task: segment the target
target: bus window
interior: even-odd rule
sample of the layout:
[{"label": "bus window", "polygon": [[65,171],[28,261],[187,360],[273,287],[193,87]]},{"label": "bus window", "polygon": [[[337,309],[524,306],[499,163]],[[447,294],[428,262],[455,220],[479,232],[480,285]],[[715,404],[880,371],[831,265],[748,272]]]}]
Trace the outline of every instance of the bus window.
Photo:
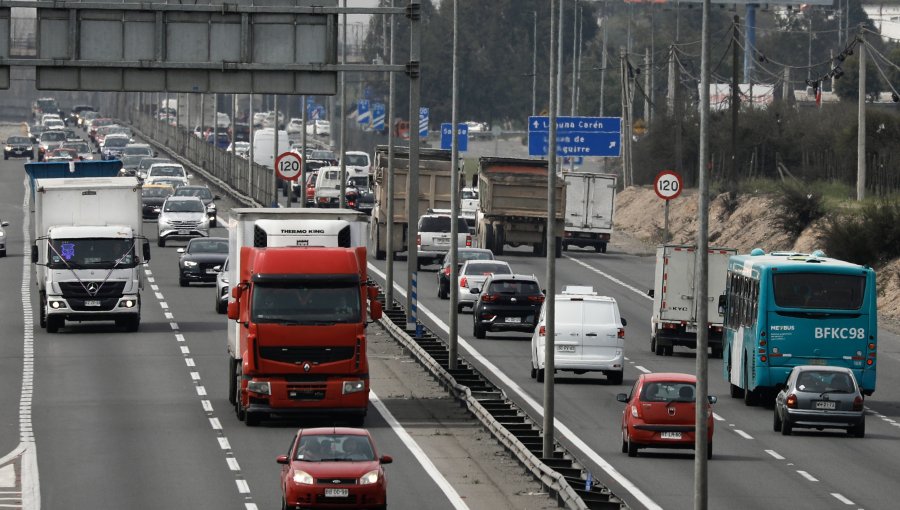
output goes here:
[{"label": "bus window", "polygon": [[857,310],[861,308],[865,289],[865,276],[831,274],[824,278],[822,274],[810,273],[798,274],[782,273],[773,276],[773,286],[776,306],[788,308],[828,309],[839,310]]}]

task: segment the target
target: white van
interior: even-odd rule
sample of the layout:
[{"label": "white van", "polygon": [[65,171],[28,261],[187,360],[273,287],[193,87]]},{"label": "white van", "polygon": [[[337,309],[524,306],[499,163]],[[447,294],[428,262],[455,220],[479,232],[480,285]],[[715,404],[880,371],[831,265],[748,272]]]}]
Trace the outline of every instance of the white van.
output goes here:
[{"label": "white van", "polygon": [[317,207],[338,207],[340,200],[341,184],[340,173],[341,175],[340,167],[331,166],[319,168],[315,186],[315,201]]},{"label": "white van", "polygon": [[[274,149],[274,130],[270,128],[259,129],[254,131],[253,146],[253,162],[273,169],[276,156]],[[278,130],[278,153],[287,152],[291,150],[291,145],[289,141],[287,132],[283,130]]]},{"label": "white van", "polygon": [[[610,384],[622,384],[624,372],[624,344],[626,319],[621,318],[616,300],[612,297],[598,296],[592,287],[578,286],[567,286],[562,293],[555,296],[555,370],[560,371],[570,371],[580,375],[593,370],[603,372]],[[531,341],[532,359],[531,376],[540,382],[544,380],[546,320],[544,307]]]}]

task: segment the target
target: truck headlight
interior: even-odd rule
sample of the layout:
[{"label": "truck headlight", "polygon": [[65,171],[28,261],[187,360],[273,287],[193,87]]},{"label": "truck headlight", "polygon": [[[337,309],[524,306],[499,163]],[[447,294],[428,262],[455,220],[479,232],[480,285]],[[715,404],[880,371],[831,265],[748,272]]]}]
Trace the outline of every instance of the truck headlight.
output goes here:
[{"label": "truck headlight", "polygon": [[62,309],[67,308],[66,303],[62,301],[51,301],[49,304],[51,308],[56,309]]},{"label": "truck headlight", "polygon": [[252,381],[252,380],[248,382],[247,389],[250,392],[266,395],[271,395],[271,387],[269,382]]},{"label": "truck headlight", "polygon": [[360,380],[354,381],[347,381],[343,382],[342,394],[350,394],[360,392],[365,390],[365,385],[364,381]]},{"label": "truck headlight", "polygon": [[293,479],[294,483],[308,485],[313,485],[313,477],[309,474],[300,470],[294,471]]},{"label": "truck headlight", "polygon": [[122,308],[132,308],[136,306],[136,300],[132,299],[125,299],[121,301],[120,300],[119,307]]},{"label": "truck headlight", "polygon": [[182,263],[184,267],[195,267],[199,264],[198,263],[193,261],[187,260],[189,261],[183,261]]},{"label": "truck headlight", "polygon": [[379,470],[372,470],[359,478],[359,485],[368,485],[377,483],[379,478]]}]

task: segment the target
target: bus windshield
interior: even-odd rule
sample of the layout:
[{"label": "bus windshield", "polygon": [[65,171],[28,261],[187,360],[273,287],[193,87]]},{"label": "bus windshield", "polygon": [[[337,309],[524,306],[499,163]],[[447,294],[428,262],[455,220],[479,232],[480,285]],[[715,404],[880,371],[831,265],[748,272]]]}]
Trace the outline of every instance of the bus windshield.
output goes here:
[{"label": "bus windshield", "polygon": [[841,310],[857,310],[862,307],[866,283],[865,276],[812,273],[776,273],[773,277],[773,290],[775,302],[778,307],[791,308]]}]

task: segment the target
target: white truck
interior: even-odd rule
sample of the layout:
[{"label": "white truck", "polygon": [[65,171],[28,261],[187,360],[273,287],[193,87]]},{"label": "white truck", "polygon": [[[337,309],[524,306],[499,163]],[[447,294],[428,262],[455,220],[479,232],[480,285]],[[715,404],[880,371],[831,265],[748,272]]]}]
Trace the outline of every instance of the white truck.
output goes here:
[{"label": "white truck", "polygon": [[[648,293],[653,299],[653,314],[651,318],[651,350],[658,355],[672,355],[674,345],[696,348],[698,325],[696,320],[699,307],[696,297],[695,278],[698,251],[695,246],[667,244],[657,247],[654,287]],[[729,257],[738,251],[731,248],[708,248],[707,317],[708,341],[712,357],[722,358],[724,316],[719,311],[719,297],[725,294],[727,272]]]},{"label": "white truck", "polygon": [[55,334],[68,321],[89,321],[114,320],[117,326],[131,332],[139,330],[141,303],[140,293],[143,287],[143,264],[151,259],[149,245],[142,233],[141,184],[135,177],[87,177],[75,178],[39,179],[35,181],[35,231],[31,255],[40,297],[39,311],[40,325]]},{"label": "white truck", "polygon": [[563,174],[566,182],[566,199],[565,232],[563,240],[563,249],[567,250],[569,246],[586,247],[593,247],[596,252],[605,253],[612,234],[617,179],[616,175],[586,172],[567,172]]}]

